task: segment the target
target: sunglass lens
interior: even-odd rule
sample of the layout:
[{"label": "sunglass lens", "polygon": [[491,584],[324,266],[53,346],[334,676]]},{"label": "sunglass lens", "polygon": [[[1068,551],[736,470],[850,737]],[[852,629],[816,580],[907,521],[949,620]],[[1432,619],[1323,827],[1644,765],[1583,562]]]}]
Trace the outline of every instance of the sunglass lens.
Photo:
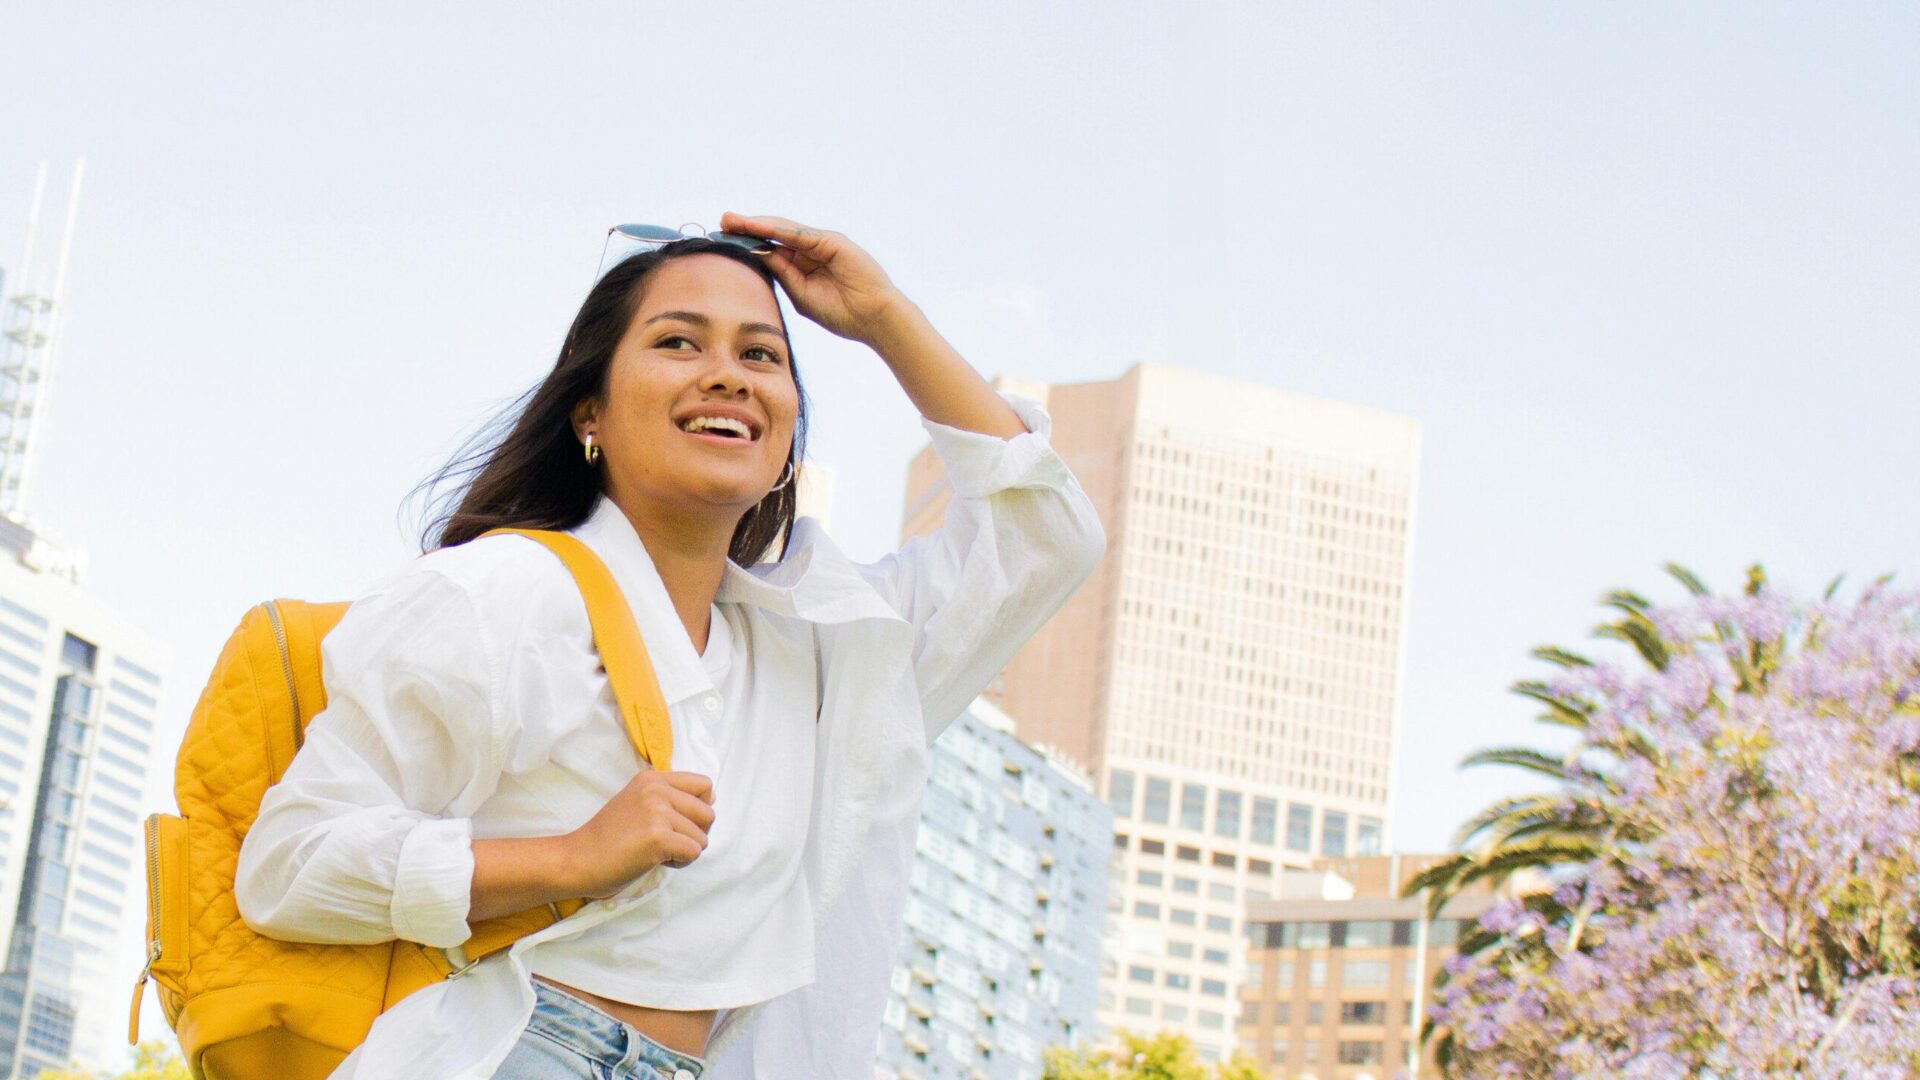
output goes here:
[{"label": "sunglass lens", "polygon": [[616,227],[615,231],[628,238],[647,243],[665,243],[684,238],[679,231],[662,226],[635,224],[624,224]]}]

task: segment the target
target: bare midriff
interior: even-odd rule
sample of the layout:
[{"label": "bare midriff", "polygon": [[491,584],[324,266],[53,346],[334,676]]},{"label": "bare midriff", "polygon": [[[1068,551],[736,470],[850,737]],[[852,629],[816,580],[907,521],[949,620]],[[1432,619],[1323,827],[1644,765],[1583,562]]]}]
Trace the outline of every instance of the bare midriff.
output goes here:
[{"label": "bare midriff", "polygon": [[542,975],[534,975],[539,979],[587,1002],[614,1017],[632,1026],[643,1034],[670,1049],[696,1057],[702,1057],[716,1010],[670,1010],[640,1006],[613,1000],[577,988]]}]

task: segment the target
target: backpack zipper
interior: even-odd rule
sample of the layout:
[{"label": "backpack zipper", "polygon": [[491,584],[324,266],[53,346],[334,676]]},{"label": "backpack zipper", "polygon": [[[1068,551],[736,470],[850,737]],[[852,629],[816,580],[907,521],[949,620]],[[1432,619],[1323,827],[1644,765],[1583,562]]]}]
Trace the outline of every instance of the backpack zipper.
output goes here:
[{"label": "backpack zipper", "polygon": [[300,705],[286,635],[282,625],[276,601],[268,600],[265,605],[275,637],[286,683],[293,706],[293,734],[296,751],[303,746],[304,734],[300,721]]},{"label": "backpack zipper", "polygon": [[147,815],[146,824],[150,910],[153,920],[154,936],[149,940],[146,961],[138,976],[132,999],[129,1029],[129,1045],[137,1044],[141,998],[153,965],[161,955],[160,930],[162,923],[158,843],[159,813]]}]

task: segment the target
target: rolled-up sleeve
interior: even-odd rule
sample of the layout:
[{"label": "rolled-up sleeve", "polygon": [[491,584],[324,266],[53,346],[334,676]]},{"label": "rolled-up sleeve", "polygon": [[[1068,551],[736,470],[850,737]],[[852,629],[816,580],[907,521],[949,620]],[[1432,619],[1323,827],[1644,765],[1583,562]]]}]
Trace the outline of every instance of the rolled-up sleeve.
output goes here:
[{"label": "rolled-up sleeve", "polygon": [[1052,420],[1040,402],[1020,394],[997,391],[1029,430],[1008,439],[922,420],[953,492],[939,529],[930,535],[911,537],[898,551],[859,568],[863,576],[915,628],[914,667],[929,741],[955,719],[1091,574],[1106,551],[1106,536],[1093,504],[1051,444]]},{"label": "rolled-up sleeve", "polygon": [[472,598],[460,583],[437,571],[421,569],[398,576],[382,590],[355,601],[321,643],[322,675],[328,703],[307,727],[304,743],[280,781],[268,790],[240,851],[235,886],[240,915],[256,932],[291,941],[363,943],[400,939],[445,947],[465,941],[473,866],[469,812],[492,791],[500,772],[499,663]]}]

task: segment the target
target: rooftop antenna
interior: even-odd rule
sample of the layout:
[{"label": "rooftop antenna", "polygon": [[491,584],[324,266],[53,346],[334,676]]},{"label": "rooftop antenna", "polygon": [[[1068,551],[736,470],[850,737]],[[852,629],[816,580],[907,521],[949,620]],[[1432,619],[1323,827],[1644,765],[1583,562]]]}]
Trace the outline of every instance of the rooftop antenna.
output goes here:
[{"label": "rooftop antenna", "polygon": [[0,515],[25,526],[30,473],[38,441],[35,436],[44,432],[49,402],[51,375],[58,353],[63,310],[64,289],[84,169],[83,159],[76,162],[67,203],[65,222],[51,286],[46,282],[44,269],[35,265],[36,246],[45,192],[47,168],[45,161],[37,167],[22,256],[16,274],[18,292],[5,296],[4,279],[0,279]]}]

